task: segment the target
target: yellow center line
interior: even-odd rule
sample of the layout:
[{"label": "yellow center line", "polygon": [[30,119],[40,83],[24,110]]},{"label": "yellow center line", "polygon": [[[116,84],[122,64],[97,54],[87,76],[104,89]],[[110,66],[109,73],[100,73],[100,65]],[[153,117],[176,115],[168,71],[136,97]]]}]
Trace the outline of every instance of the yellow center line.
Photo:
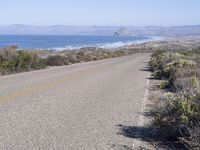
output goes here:
[{"label": "yellow center line", "polygon": [[66,76],[63,78],[53,81],[52,81],[45,83],[32,87],[29,89],[25,89],[9,94],[4,96],[0,96],[0,101],[1,103],[7,101],[11,100],[12,99],[16,99],[22,97],[28,96],[34,94],[34,93],[38,93],[43,91],[54,87],[65,83],[66,81],[70,81],[75,80],[81,78],[82,78],[96,74],[100,72],[101,72],[101,70],[106,68],[110,66],[108,65],[104,65],[106,66],[101,66],[97,68],[93,68],[86,70],[79,71]]}]

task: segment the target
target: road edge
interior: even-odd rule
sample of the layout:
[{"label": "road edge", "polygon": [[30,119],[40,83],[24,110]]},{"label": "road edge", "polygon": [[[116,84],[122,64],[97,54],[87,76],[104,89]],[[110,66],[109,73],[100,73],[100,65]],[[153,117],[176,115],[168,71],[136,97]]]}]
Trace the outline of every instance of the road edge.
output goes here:
[{"label": "road edge", "polygon": [[150,72],[149,71],[147,76],[146,83],[145,92],[144,94],[143,101],[139,117],[138,123],[137,125],[138,129],[136,130],[135,137],[133,141],[132,148],[134,150],[139,147],[141,142],[140,139],[141,135],[141,131],[139,130],[139,126],[140,127],[144,126],[144,119],[145,121],[144,113],[146,109],[146,106],[149,94],[149,90],[148,88],[150,84],[150,79],[149,81],[150,76]]}]

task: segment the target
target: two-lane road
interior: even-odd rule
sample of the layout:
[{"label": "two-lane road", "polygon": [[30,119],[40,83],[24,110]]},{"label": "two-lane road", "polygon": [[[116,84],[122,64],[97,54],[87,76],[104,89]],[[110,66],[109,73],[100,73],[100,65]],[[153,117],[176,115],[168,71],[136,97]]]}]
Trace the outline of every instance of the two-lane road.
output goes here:
[{"label": "two-lane road", "polygon": [[130,126],[137,126],[139,115],[143,102],[146,87],[148,72],[141,69],[145,68],[150,57],[150,54],[136,54],[134,55],[100,61],[77,64],[68,66],[58,67],[42,70],[5,76],[0,77],[0,149],[5,150],[54,150],[72,150],[76,149],[85,150],[93,150],[97,149],[101,150],[120,149],[127,147],[131,147],[133,143],[133,139],[120,134],[120,130],[119,125]]}]

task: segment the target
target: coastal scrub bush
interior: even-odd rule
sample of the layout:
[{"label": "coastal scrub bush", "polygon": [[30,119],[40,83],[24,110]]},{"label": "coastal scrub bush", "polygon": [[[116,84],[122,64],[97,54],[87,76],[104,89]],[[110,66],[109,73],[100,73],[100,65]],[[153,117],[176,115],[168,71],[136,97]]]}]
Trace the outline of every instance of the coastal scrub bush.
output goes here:
[{"label": "coastal scrub bush", "polygon": [[126,55],[125,51],[119,50],[117,51],[115,51],[114,54],[115,57],[118,57]]},{"label": "coastal scrub bush", "polygon": [[188,57],[184,55],[177,52],[173,53],[174,52],[160,52],[160,51],[155,54],[153,54],[151,59],[149,63],[150,67],[153,72],[153,76],[157,78],[169,78],[173,75],[176,70],[184,68],[193,68],[196,66],[197,62],[197,60],[194,60],[187,58]]},{"label": "coastal scrub bush", "polygon": [[[173,96],[169,96],[163,100],[162,97],[162,106],[159,106],[157,110],[154,111],[154,123],[158,129],[159,133],[163,138],[182,143],[187,149],[200,149],[200,103],[200,61],[199,52],[195,51],[185,52],[158,52],[152,55],[151,61],[149,63],[155,77],[161,78],[165,78],[168,84],[167,88],[170,88],[173,93]],[[166,87],[165,84],[161,84],[162,88]]]},{"label": "coastal scrub bush", "polygon": [[[182,94],[181,95],[173,97],[168,97],[165,101],[165,103],[162,108],[159,108],[155,113],[154,119],[154,123],[159,131],[161,136],[164,138],[172,140],[172,139],[177,140],[182,139],[183,144],[187,144],[188,147],[192,148],[193,146],[194,145],[199,147],[197,148],[200,148],[200,144],[194,141],[198,141],[200,140],[200,136],[198,134],[198,137],[194,131],[194,130],[199,132],[200,128],[200,99],[199,94],[194,95]],[[189,144],[189,143],[193,142],[193,145]],[[191,141],[192,138],[193,141]]]},{"label": "coastal scrub bush", "polygon": [[56,55],[51,55],[47,57],[46,60],[46,64],[49,66],[57,66],[68,65],[69,64],[69,60],[66,58],[68,57]]},{"label": "coastal scrub bush", "polygon": [[36,53],[32,53],[27,51],[20,50],[16,50],[16,47],[12,46],[13,47],[9,47],[1,49],[0,50],[0,74],[7,74],[20,72],[33,70],[37,69],[41,69],[46,67],[45,61],[42,59],[38,57]]},{"label": "coastal scrub bush", "polygon": [[184,78],[180,78],[176,79],[173,83],[173,87],[176,92],[182,92],[193,93],[199,90],[199,79],[197,77],[193,76],[194,77]]},{"label": "coastal scrub bush", "polygon": [[166,64],[167,65],[164,65],[162,70],[162,74],[165,78],[169,78],[172,74],[174,72],[179,68],[192,67],[196,66],[195,65],[195,64],[196,63],[191,60],[181,59],[177,59],[179,60],[176,60]]},{"label": "coastal scrub bush", "polygon": [[89,53],[81,51],[82,52],[79,52],[76,54],[77,62],[86,62],[94,60],[93,59],[91,53]]},{"label": "coastal scrub bush", "polygon": [[165,52],[159,51],[154,54],[153,54],[151,59],[149,63],[151,70],[154,72],[153,75],[155,78],[169,78],[170,74],[173,70],[175,67],[179,67],[177,66],[183,63],[179,62],[181,58],[182,59],[185,57],[181,54],[177,53]]},{"label": "coastal scrub bush", "polygon": [[[175,70],[174,71],[170,76],[169,81],[169,83],[172,89],[178,92],[181,91],[185,91],[189,92],[195,90],[200,90],[199,87],[200,71],[200,67],[199,69],[198,65],[194,65],[196,66],[192,66],[180,67]],[[189,90],[190,89],[192,90]]]},{"label": "coastal scrub bush", "polygon": [[165,81],[161,83],[159,87],[160,89],[164,89],[169,88],[169,82],[167,81]]}]

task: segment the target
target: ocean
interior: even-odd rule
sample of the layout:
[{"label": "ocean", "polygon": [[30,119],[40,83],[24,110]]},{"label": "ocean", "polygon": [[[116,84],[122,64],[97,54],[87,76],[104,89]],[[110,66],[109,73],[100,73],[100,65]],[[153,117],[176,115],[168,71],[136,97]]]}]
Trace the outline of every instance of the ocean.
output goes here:
[{"label": "ocean", "polygon": [[115,48],[136,43],[142,43],[154,40],[157,38],[153,37],[136,36],[124,37],[104,36],[72,36],[52,35],[0,35],[0,47],[4,47],[12,45],[18,46],[18,48],[25,49],[37,49],[58,50],[62,50],[67,49],[71,50],[76,49],[87,47],[111,48]]}]

